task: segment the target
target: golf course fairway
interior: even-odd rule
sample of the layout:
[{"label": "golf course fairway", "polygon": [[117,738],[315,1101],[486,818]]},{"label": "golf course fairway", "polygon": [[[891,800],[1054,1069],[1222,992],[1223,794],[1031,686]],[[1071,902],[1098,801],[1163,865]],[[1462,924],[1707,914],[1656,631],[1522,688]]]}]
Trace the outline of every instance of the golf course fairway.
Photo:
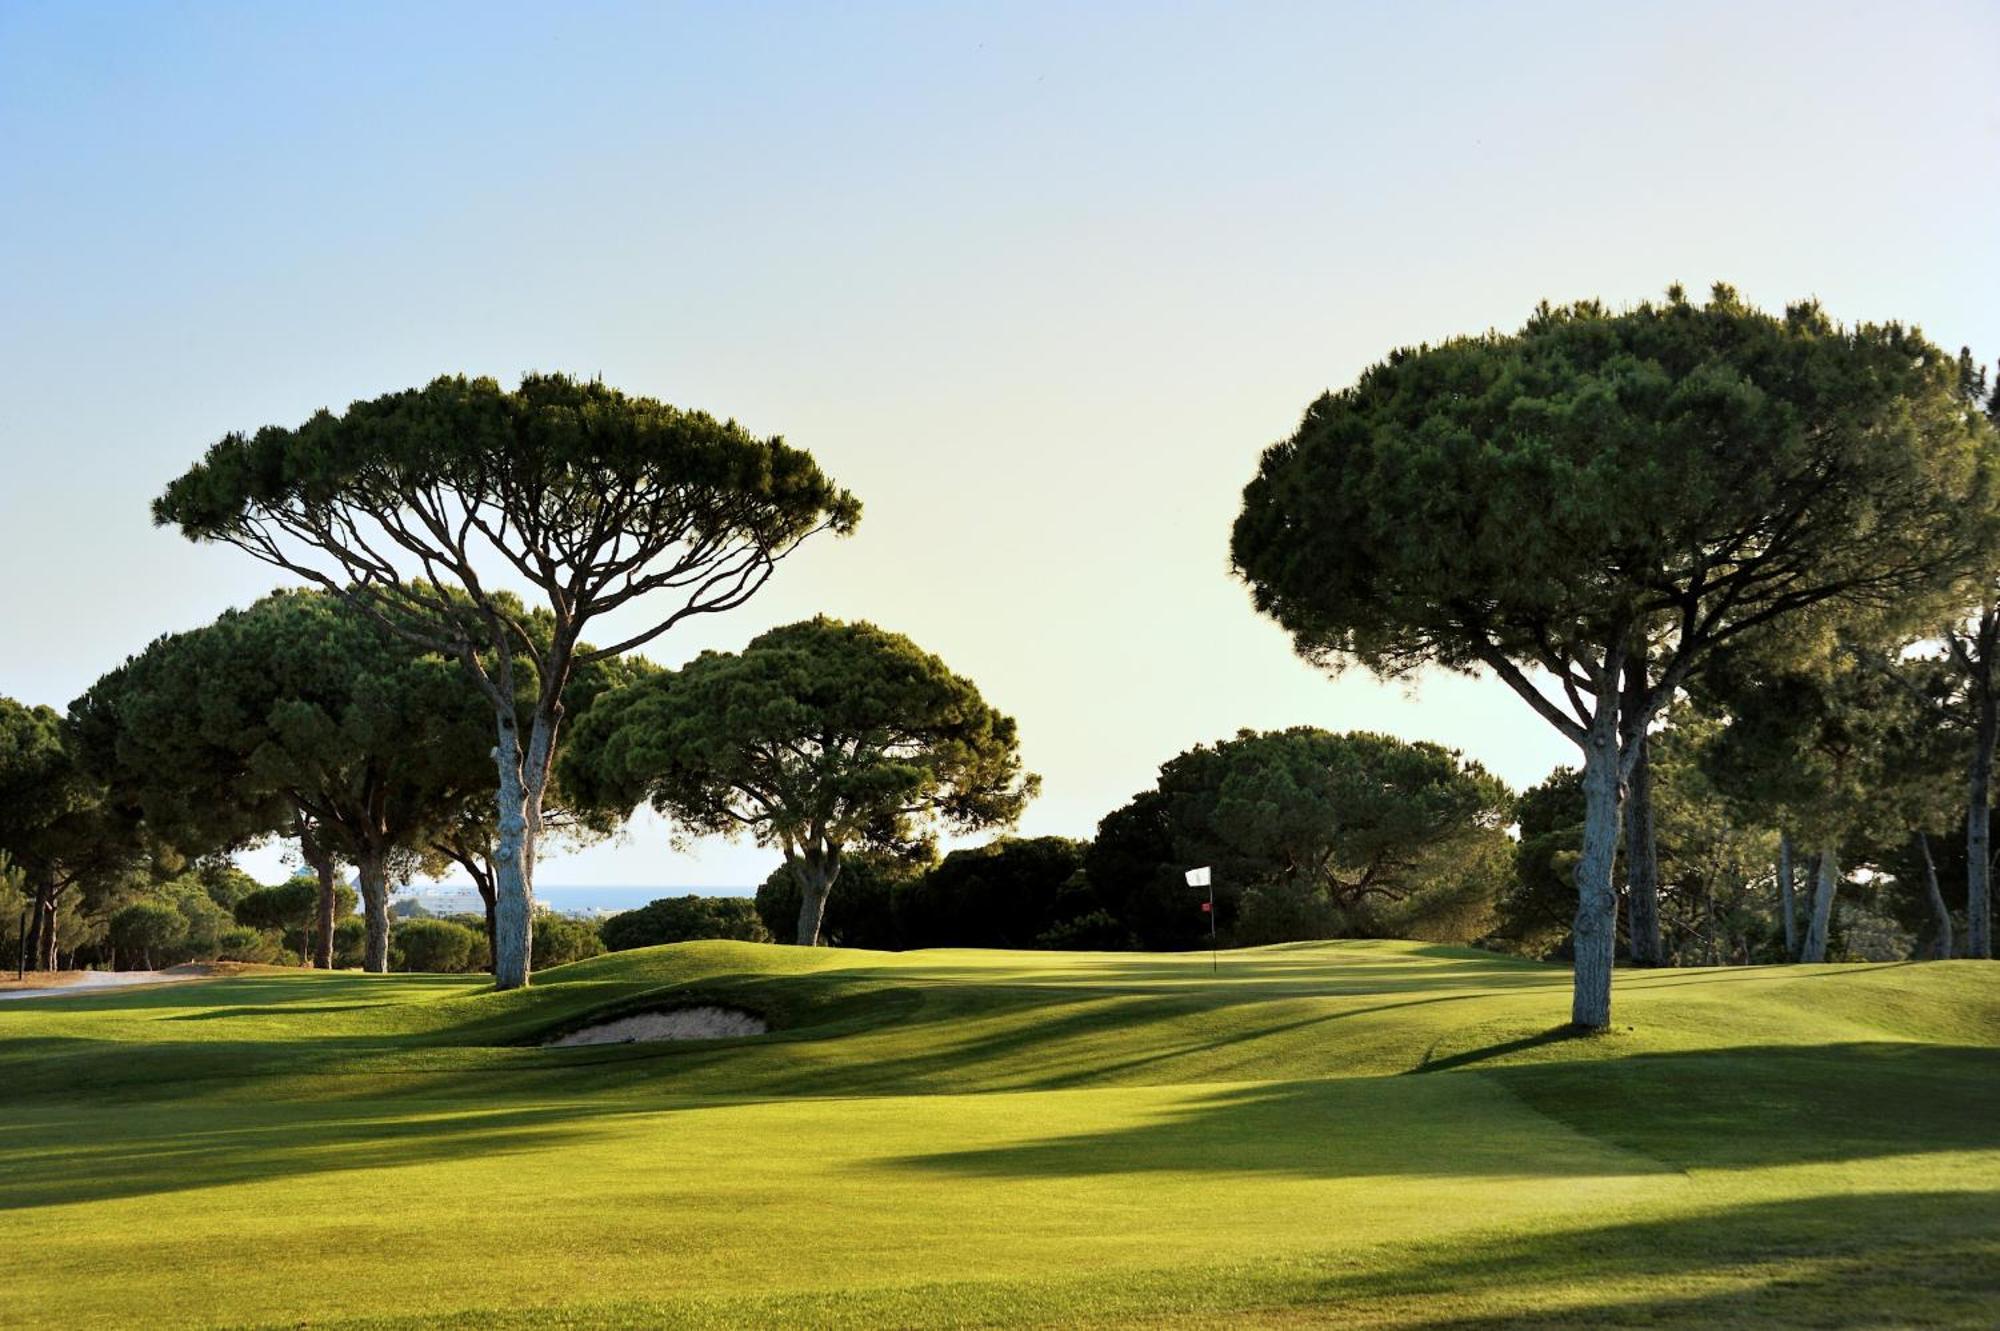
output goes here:
[{"label": "golf course fairway", "polygon": [[[802,1325],[1989,1326],[2000,1324],[2000,970],[1981,962],[1620,972],[1612,1033],[1566,1039],[1567,971],[1469,950],[1388,941],[1301,945],[1209,954],[885,953],[706,942],[611,954],[546,972],[526,991],[491,993],[484,978],[272,971],[203,982],[0,1004],[0,1326],[638,1327]],[[701,1004],[752,1011],[774,1027],[757,1038],[544,1049],[542,1042],[599,1016]]]}]

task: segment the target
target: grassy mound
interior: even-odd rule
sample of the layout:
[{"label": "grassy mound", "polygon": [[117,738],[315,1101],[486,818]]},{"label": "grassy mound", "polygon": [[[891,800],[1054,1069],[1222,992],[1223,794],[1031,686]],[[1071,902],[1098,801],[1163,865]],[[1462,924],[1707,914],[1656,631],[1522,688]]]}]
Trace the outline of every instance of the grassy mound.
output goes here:
[{"label": "grassy mound", "polygon": [[[2000,970],[1987,963],[1658,972],[1620,976],[1617,1030],[1579,1041],[1550,1028],[1567,1006],[1566,972],[1467,950],[1378,942],[1313,945],[1194,955],[811,951],[716,941],[616,954],[549,971],[530,991],[496,995],[475,978],[281,973],[0,1007],[0,1245],[10,1256],[0,1325],[650,1326],[967,1324],[1717,1325],[1992,1325],[2000,1318]],[[542,1049],[548,1036],[609,1014],[707,1002],[764,1015],[772,1034],[745,1040]]]}]

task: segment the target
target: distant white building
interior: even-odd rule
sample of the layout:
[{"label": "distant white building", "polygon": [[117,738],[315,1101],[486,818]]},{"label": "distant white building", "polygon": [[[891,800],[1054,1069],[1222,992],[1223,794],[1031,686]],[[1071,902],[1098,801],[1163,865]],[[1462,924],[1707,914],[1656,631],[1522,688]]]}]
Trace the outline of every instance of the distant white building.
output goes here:
[{"label": "distant white building", "polygon": [[[474,887],[453,885],[422,885],[403,888],[392,895],[392,910],[401,907],[403,913],[421,913],[431,916],[484,916],[484,901]],[[559,911],[550,903],[538,899],[535,903],[536,913],[560,913],[589,918],[603,917],[617,912],[603,909]]]},{"label": "distant white building", "polygon": [[485,907],[482,899],[476,889],[466,886],[429,885],[407,889],[394,895],[397,902],[415,906],[426,914],[436,916],[470,915],[483,917]]}]

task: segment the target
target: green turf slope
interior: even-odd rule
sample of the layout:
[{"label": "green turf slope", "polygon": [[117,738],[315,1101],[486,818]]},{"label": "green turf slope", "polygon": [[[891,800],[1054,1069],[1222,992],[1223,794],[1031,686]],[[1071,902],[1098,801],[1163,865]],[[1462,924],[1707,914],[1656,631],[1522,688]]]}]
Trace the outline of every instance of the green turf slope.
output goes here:
[{"label": "green turf slope", "polygon": [[[1206,955],[878,953],[703,943],[607,956],[547,973],[530,992],[490,994],[476,978],[279,974],[0,1006],[0,1325],[618,1326],[879,1325],[2000,1325],[2000,969],[1989,963],[1621,973],[1614,1033],[1582,1042],[1550,1035],[1568,1000],[1566,972],[1471,951],[1375,941],[1226,952],[1216,977]],[[669,1002],[729,1002],[768,1014],[778,1029],[756,1040],[548,1050],[537,1042],[592,1015]]]}]

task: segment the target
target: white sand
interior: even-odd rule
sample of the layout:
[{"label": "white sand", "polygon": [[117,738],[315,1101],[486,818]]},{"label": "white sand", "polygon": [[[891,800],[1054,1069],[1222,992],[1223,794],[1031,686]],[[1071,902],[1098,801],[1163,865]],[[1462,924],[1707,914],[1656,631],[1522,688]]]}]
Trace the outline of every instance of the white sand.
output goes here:
[{"label": "white sand", "polygon": [[701,1006],[664,1012],[638,1014],[583,1028],[548,1042],[548,1047],[559,1047],[673,1040],[696,1040],[752,1036],[766,1034],[769,1026],[763,1019],[747,1012],[712,1006]]},{"label": "white sand", "polygon": [[161,971],[90,972],[79,972],[73,977],[65,977],[56,983],[0,992],[0,1000],[50,998],[70,996],[129,986],[164,983],[193,978],[187,975]]}]

